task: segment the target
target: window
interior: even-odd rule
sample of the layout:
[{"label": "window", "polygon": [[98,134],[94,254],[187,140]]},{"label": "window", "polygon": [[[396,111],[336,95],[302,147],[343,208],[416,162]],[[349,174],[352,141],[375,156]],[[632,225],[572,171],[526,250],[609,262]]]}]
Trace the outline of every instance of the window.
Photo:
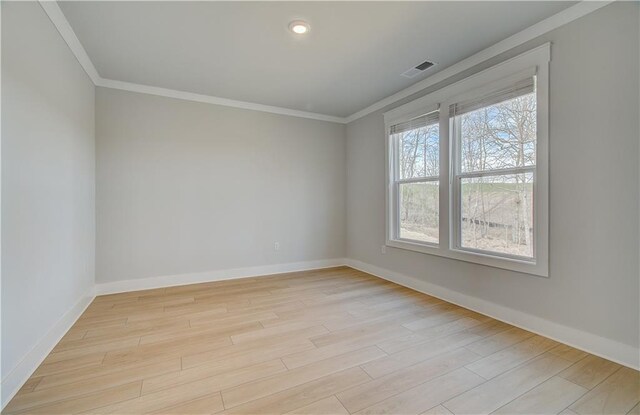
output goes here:
[{"label": "window", "polygon": [[456,103],[450,106],[450,132],[453,143],[454,176],[453,180],[455,248],[529,260],[534,259],[534,222],[533,187],[535,174],[537,121],[536,112],[535,77],[528,77],[512,86],[469,101]]},{"label": "window", "polygon": [[502,268],[544,276],[548,275],[548,69],[551,47],[547,44],[386,113],[385,122],[388,136],[387,245]]},{"label": "window", "polygon": [[435,244],[439,242],[439,114],[437,110],[429,114],[390,127],[390,133],[396,169],[394,173],[394,204],[397,208],[398,214],[398,226],[394,228],[398,233],[394,236],[399,239]]}]

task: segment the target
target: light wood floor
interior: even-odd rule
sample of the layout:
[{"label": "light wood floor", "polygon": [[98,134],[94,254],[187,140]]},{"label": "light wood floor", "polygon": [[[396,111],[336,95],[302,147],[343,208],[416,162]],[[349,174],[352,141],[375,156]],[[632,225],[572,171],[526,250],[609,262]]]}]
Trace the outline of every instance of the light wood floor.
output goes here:
[{"label": "light wood floor", "polygon": [[5,409],[5,413],[132,413],[198,414],[221,413],[369,414],[382,413],[413,414],[561,413],[566,414],[639,413],[640,387],[638,372],[476,313],[345,267],[332,269],[136,292],[97,297]]}]

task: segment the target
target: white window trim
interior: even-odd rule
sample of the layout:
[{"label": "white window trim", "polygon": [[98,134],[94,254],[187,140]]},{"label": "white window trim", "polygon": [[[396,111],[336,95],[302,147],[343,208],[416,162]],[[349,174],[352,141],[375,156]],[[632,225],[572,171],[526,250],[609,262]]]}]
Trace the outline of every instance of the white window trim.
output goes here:
[{"label": "white window trim", "polygon": [[[551,56],[551,44],[547,43],[462,80],[387,112],[384,114],[386,141],[386,246],[420,252],[539,276],[548,277],[549,199],[549,148],[548,144],[549,94],[549,64]],[[455,218],[452,190],[453,173],[450,164],[450,158],[454,151],[449,132],[449,105],[469,96],[481,94],[485,90],[495,89],[498,85],[522,78],[527,74],[536,75],[537,123],[536,161],[534,192],[535,235],[534,242],[535,261],[494,255],[484,252],[474,252],[468,249],[461,250],[455,248],[455,224],[450,222],[450,218]],[[391,125],[410,120],[440,107],[440,158],[439,215],[440,219],[439,244],[408,241],[395,238],[398,227],[394,191],[394,153],[389,133]]]}]

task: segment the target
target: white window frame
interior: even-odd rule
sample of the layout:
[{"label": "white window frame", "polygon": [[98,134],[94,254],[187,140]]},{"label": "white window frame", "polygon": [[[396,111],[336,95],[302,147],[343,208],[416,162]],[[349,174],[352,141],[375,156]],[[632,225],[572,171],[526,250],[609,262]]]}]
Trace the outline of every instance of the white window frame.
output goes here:
[{"label": "white window frame", "polygon": [[[410,250],[539,276],[548,277],[549,197],[548,149],[549,81],[550,43],[547,43],[404,105],[384,113],[386,140],[386,246]],[[530,260],[506,255],[457,247],[456,233],[458,226],[455,220],[458,215],[455,210],[457,205],[454,179],[455,175],[455,141],[450,138],[449,106],[457,102],[480,95],[533,75],[536,75],[537,126],[536,159],[534,186],[534,259]],[[399,225],[397,211],[396,164],[393,144],[389,133],[392,126],[431,112],[440,107],[440,133],[439,244],[405,240],[397,238]]]},{"label": "white window frame", "polygon": [[[400,167],[399,156],[397,149],[397,142],[391,137],[390,130],[391,126],[399,123],[395,122],[387,127],[389,145],[388,149],[391,160],[391,166],[394,170],[389,176],[391,181],[390,184],[390,194],[391,204],[390,208],[394,212],[392,216],[394,223],[389,229],[392,230],[391,237],[392,240],[408,244],[415,244],[419,246],[437,246],[438,243],[414,240],[399,237],[400,221],[400,216],[395,212],[399,212],[400,206],[400,184],[437,182],[440,188],[441,186],[440,176],[428,176],[422,177],[401,179],[399,168]],[[438,105],[434,105],[420,110],[418,114],[408,114],[409,118],[406,121],[410,120],[439,111]]]}]

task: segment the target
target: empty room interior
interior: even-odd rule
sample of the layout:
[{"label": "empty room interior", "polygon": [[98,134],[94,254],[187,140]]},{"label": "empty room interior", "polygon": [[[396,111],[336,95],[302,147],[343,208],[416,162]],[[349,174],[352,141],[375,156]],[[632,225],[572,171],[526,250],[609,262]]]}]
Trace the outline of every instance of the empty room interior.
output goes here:
[{"label": "empty room interior", "polygon": [[640,1],[44,1],[1,1],[1,414],[583,414],[640,414]]}]

